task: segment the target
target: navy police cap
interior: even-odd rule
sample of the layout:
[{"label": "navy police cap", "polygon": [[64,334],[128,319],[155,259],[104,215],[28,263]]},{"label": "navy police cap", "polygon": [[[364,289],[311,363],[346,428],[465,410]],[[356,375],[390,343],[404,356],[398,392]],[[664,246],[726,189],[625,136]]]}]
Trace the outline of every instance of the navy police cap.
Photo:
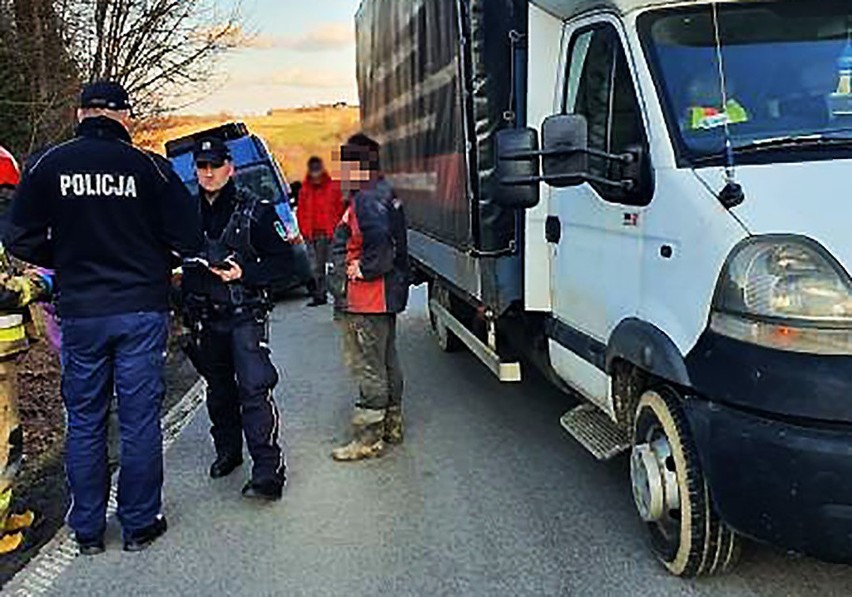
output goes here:
[{"label": "navy police cap", "polygon": [[222,163],[231,159],[231,153],[226,143],[222,139],[214,137],[204,138],[197,141],[193,152],[195,162],[204,161],[218,163]]},{"label": "navy police cap", "polygon": [[85,86],[82,91],[80,101],[80,107],[84,109],[89,109],[126,110],[130,110],[131,106],[128,93],[121,84],[109,81],[96,81]]}]

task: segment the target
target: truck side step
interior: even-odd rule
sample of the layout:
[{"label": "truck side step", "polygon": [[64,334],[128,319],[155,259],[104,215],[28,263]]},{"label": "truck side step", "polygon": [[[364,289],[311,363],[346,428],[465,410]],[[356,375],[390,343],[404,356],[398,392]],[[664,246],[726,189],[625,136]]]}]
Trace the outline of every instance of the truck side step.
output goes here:
[{"label": "truck side step", "polygon": [[463,344],[493,372],[501,382],[516,383],[522,380],[520,362],[504,362],[497,353],[454,317],[451,313],[435,300],[430,300],[429,307],[431,312],[447,326]]},{"label": "truck side step", "polygon": [[562,427],[569,433],[585,448],[600,461],[607,461],[628,450],[631,445],[626,433],[615,424],[605,413],[589,403],[583,403],[563,415],[560,420]]}]

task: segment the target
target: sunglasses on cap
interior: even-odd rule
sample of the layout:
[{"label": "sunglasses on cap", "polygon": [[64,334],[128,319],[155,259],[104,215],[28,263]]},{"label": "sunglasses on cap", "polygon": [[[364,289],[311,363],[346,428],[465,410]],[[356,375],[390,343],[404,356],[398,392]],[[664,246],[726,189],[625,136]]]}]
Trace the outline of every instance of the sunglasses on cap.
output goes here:
[{"label": "sunglasses on cap", "polygon": [[227,163],[223,160],[199,160],[195,164],[198,169],[204,170],[208,168],[217,169],[222,168]]}]

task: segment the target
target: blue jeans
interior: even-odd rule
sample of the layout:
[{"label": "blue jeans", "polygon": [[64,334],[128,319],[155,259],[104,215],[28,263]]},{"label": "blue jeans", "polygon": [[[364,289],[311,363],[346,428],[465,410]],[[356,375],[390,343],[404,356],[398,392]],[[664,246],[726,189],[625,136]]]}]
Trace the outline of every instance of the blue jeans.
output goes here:
[{"label": "blue jeans", "polygon": [[135,313],[101,317],[62,320],[62,392],[68,416],[66,455],[66,470],[71,499],[68,524],[80,538],[96,538],[104,533],[109,489],[107,449],[107,426],[109,405],[114,391],[117,396],[121,444],[121,455],[118,494],[118,516],[126,535],[147,527],[154,522],[161,509],[163,476],[162,432],[160,425],[162,402],[165,393],[164,370],[168,332],[168,315],[164,313]]}]

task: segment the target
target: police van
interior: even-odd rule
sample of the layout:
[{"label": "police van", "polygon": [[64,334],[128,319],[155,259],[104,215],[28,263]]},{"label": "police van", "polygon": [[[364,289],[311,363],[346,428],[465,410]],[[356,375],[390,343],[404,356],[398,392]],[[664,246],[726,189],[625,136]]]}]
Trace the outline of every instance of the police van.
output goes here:
[{"label": "police van", "polygon": [[292,246],[293,272],[289,279],[281,279],[271,291],[276,295],[308,285],[312,279],[306,246],[300,233],[297,220],[290,205],[290,188],[276,160],[263,140],[250,132],[244,123],[228,123],[223,125],[170,141],[166,145],[166,152],[175,170],[192,194],[198,194],[199,188],[193,156],[193,150],[198,140],[208,138],[220,138],[227,142],[235,168],[235,181],[237,185],[248,189],[260,198],[273,203]]},{"label": "police van", "polygon": [[408,208],[410,252],[420,280],[429,284],[431,322],[444,351],[467,345],[502,381],[520,381],[523,363],[535,363],[556,383],[583,399],[560,420],[567,431],[601,461],[629,453],[629,487],[656,557],[675,575],[690,576],[728,570],[735,563],[743,536],[834,561],[852,562],[852,233],[852,4],[847,0],[433,0],[364,0],[358,15],[358,73],[363,121],[367,132],[383,143],[386,173]]}]

